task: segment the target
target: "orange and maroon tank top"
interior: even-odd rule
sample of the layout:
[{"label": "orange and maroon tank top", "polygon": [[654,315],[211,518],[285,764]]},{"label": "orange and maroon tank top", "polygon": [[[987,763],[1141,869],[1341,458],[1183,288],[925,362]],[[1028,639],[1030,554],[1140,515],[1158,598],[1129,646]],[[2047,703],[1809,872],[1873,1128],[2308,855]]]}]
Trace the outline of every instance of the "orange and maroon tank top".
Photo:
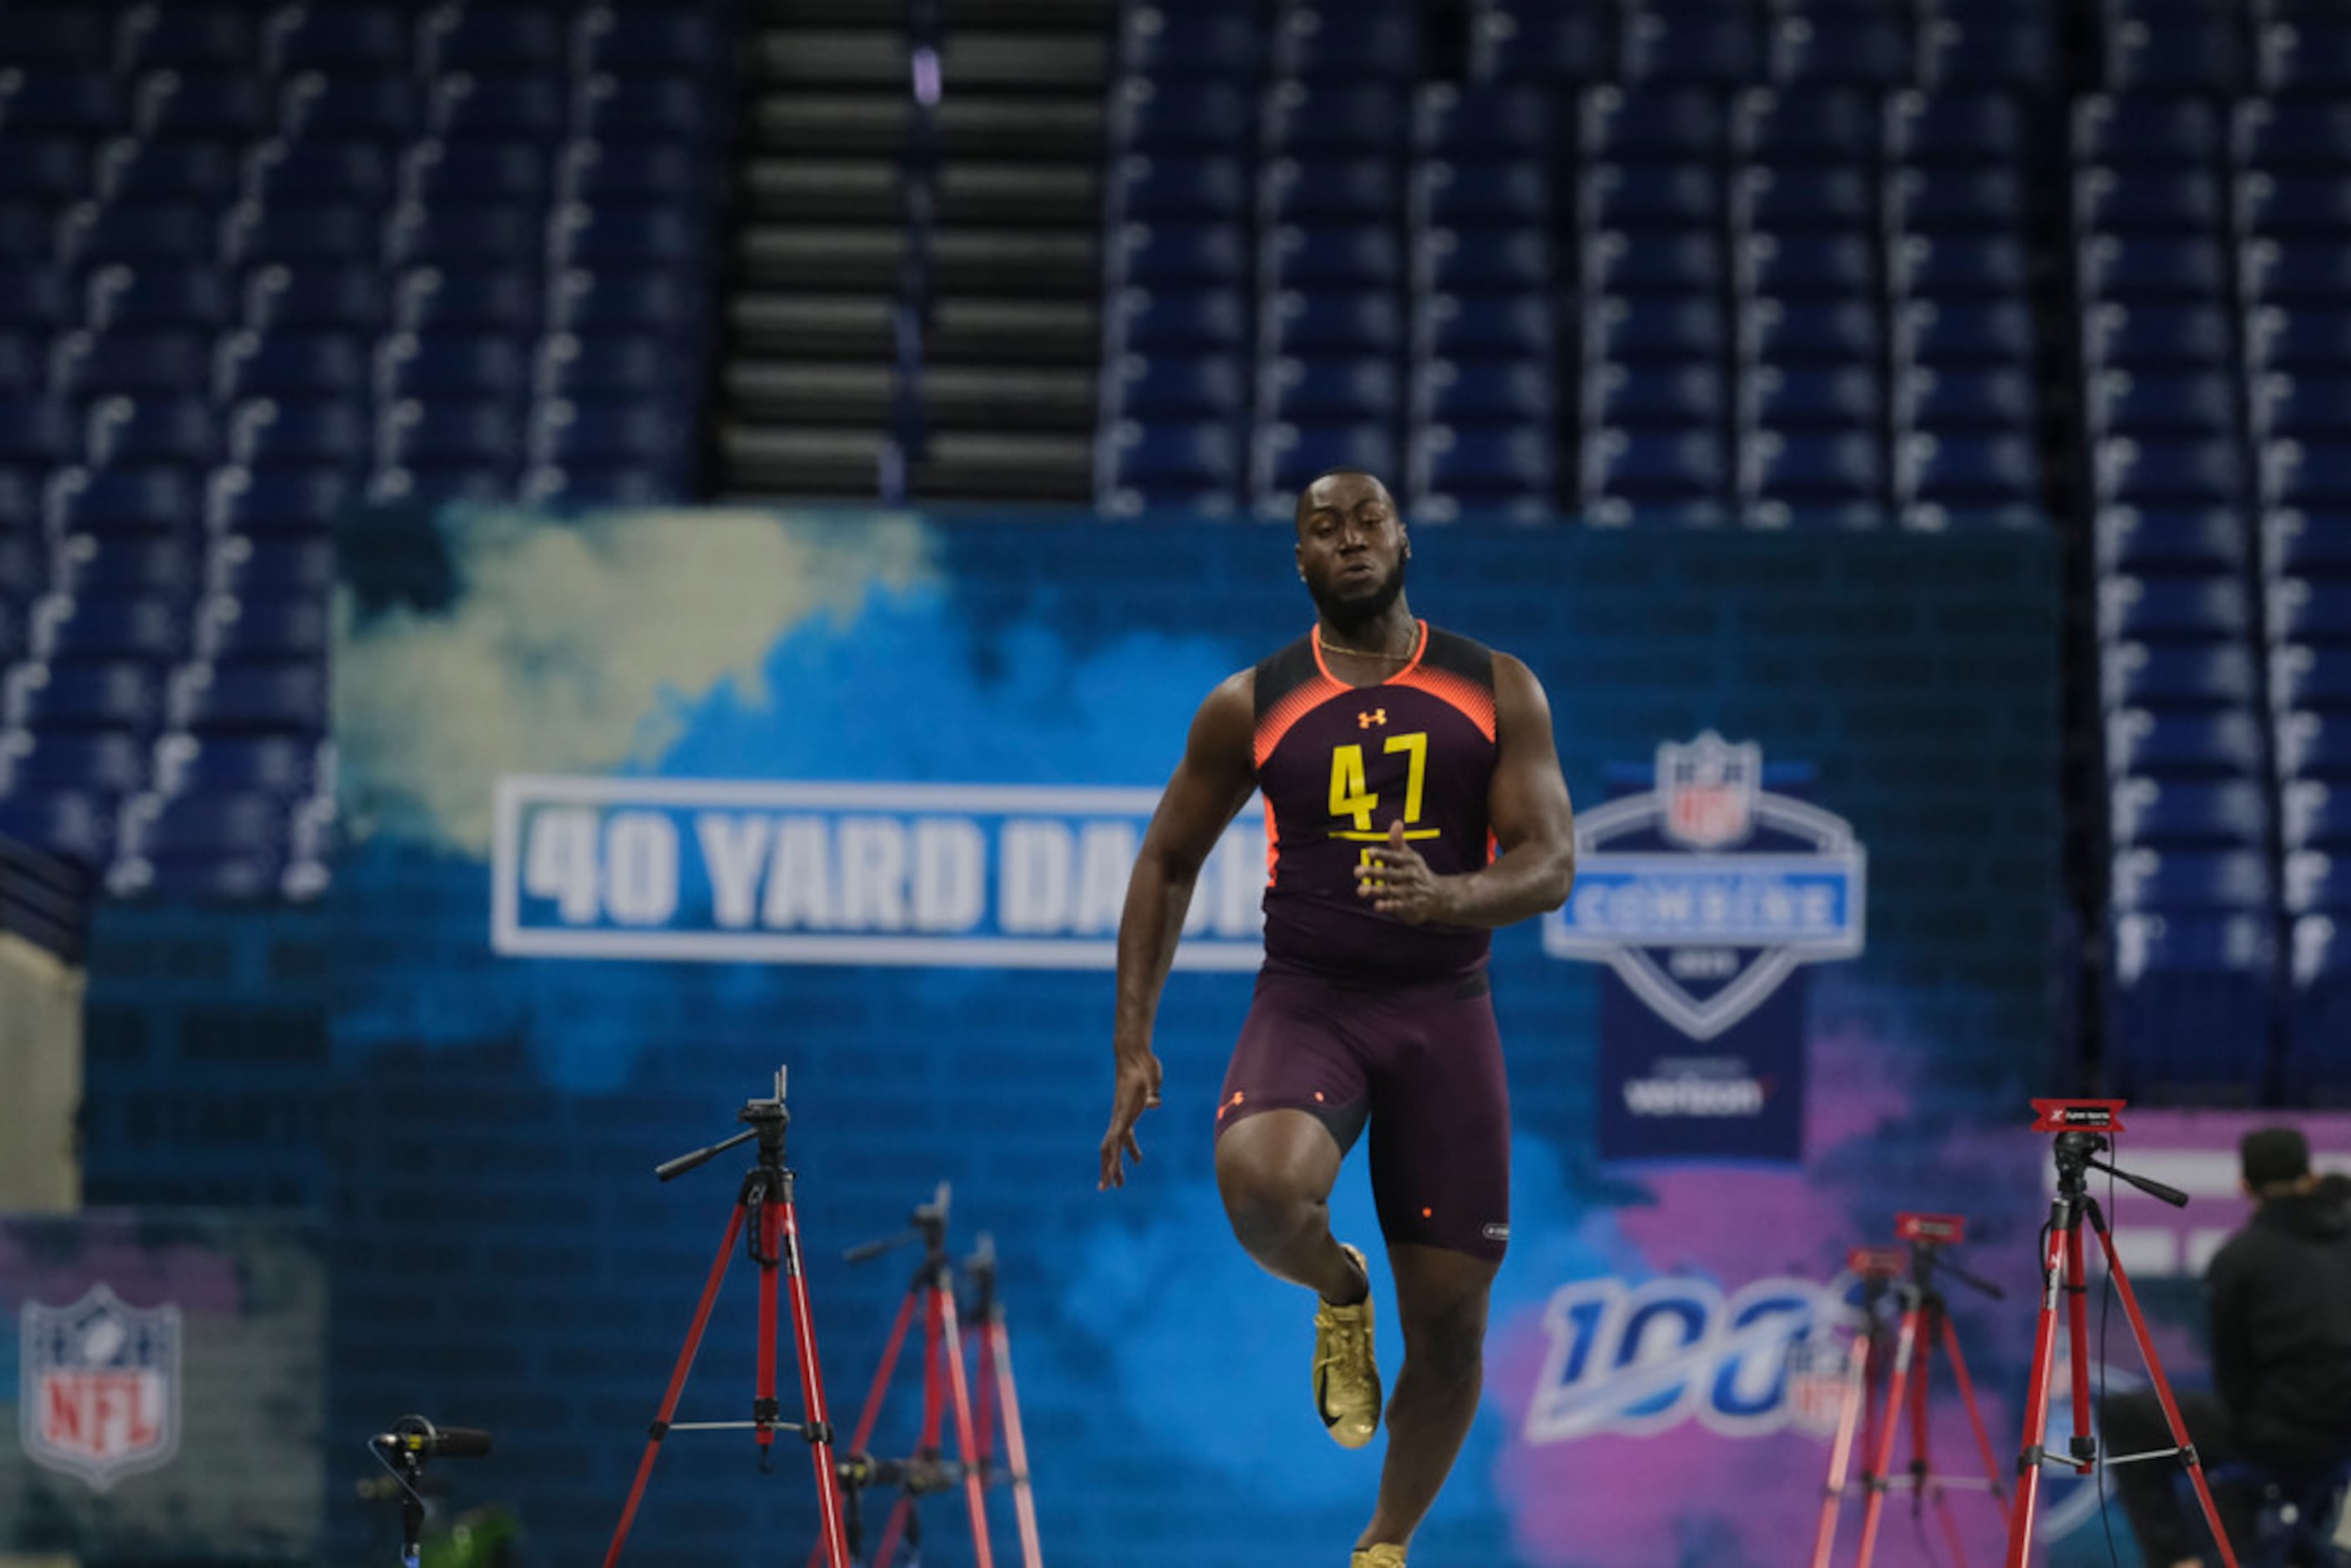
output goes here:
[{"label": "orange and maroon tank top", "polygon": [[1486,928],[1408,924],[1378,913],[1358,894],[1355,871],[1365,846],[1385,840],[1393,823],[1403,821],[1408,841],[1440,875],[1476,870],[1492,857],[1487,803],[1497,752],[1492,653],[1480,644],[1419,622],[1420,643],[1410,663],[1379,685],[1355,688],[1332,676],[1313,631],[1255,666],[1254,765],[1267,815],[1269,878],[1263,903],[1268,965],[1368,979],[1426,980],[1472,971],[1485,961],[1491,939]]}]

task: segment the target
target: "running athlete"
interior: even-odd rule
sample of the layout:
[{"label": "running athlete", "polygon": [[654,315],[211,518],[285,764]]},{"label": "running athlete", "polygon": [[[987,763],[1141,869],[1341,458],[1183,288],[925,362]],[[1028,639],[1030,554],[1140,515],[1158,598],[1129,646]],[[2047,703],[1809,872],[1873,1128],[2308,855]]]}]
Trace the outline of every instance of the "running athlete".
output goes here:
[{"label": "running athlete", "polygon": [[1371,475],[1343,469],[1310,484],[1296,507],[1296,565],[1320,612],[1309,634],[1217,685],[1202,705],[1133,869],[1118,937],[1114,1104],[1101,1151],[1101,1186],[1123,1186],[1140,1115],[1160,1103],[1161,1065],[1151,1049],[1155,1011],[1201,864],[1254,790],[1267,804],[1270,875],[1264,899],[1266,956],[1216,1112],[1217,1177],[1228,1218],[1242,1247],[1270,1273],[1319,1292],[1312,1385],[1318,1413],[1334,1440],[1353,1449],[1371,1441],[1383,1414],[1364,1255],[1331,1236],[1326,1204],[1343,1157],[1368,1124],[1372,1180],[1401,1315],[1405,1357],[1385,1410],[1390,1437],[1377,1504],[1354,1548],[1353,1568],[1399,1568],[1471,1425],[1480,1394],[1489,1292],[1508,1240],[1509,1119],[1504,1071],[1485,971],[1491,929],[1561,905],[1573,877],[1572,815],[1542,688],[1522,663],[1414,619],[1403,593],[1411,542],[1386,487]]}]

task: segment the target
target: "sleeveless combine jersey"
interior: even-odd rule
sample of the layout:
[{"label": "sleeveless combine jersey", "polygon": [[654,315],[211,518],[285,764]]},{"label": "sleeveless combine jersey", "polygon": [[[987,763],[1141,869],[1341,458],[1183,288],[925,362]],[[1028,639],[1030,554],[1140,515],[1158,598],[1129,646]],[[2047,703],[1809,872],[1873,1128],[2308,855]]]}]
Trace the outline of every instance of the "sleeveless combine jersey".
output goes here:
[{"label": "sleeveless combine jersey", "polygon": [[1269,882],[1263,902],[1268,964],[1364,978],[1420,980],[1463,973],[1484,962],[1491,937],[1485,928],[1408,924],[1376,912],[1358,892],[1355,871],[1365,846],[1385,840],[1394,822],[1405,823],[1407,840],[1440,875],[1472,871],[1491,859],[1487,799],[1497,754],[1492,653],[1486,647],[1420,622],[1420,644],[1410,664],[1379,685],[1355,688],[1332,676],[1312,632],[1256,665],[1253,758],[1269,824]]}]

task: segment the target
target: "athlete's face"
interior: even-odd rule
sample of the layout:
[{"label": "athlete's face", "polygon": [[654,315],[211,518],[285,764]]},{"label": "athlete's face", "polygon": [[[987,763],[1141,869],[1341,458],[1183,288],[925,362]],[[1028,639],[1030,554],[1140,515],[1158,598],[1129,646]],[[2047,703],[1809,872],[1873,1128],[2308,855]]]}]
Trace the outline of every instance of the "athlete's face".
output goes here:
[{"label": "athlete's face", "polygon": [[1301,496],[1297,517],[1296,563],[1321,612],[1335,626],[1361,625],[1385,612],[1402,592],[1411,544],[1391,497],[1381,481],[1366,475],[1339,474],[1318,479]]}]

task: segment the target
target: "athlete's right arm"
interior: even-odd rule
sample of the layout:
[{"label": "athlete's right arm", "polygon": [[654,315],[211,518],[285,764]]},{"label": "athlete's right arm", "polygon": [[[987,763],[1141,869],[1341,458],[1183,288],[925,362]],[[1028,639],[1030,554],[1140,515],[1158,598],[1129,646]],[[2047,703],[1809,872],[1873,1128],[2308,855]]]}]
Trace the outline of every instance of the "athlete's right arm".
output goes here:
[{"label": "athlete's right arm", "polygon": [[1254,671],[1243,671],[1225,680],[1205,700],[1193,721],[1185,751],[1150,821],[1130,878],[1117,939],[1113,1108],[1102,1145],[1100,1187],[1123,1186],[1127,1158],[1142,1159],[1134,1127],[1144,1110],[1158,1104],[1161,1066],[1151,1047],[1156,1009],[1201,867],[1253,789]]}]

